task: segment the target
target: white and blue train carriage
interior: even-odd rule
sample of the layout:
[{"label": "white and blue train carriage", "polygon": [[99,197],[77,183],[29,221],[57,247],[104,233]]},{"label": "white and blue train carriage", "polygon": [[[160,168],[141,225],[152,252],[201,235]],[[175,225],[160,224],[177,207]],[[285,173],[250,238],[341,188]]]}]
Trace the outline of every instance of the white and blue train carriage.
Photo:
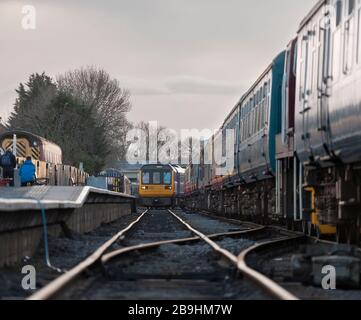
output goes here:
[{"label": "white and blue train carriage", "polygon": [[274,176],[276,168],[275,151],[276,153],[275,138],[281,131],[281,116],[282,94],[281,92],[285,59],[285,52],[281,52],[259,78],[243,97],[239,105],[239,121],[238,144],[239,148],[238,153],[238,173],[241,179],[245,183],[251,183],[270,178]]}]

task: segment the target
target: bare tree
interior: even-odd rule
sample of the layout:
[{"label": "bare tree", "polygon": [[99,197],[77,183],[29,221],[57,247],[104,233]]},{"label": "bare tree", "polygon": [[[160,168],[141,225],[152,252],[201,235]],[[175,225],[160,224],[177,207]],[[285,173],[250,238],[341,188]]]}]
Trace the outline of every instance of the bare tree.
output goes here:
[{"label": "bare tree", "polygon": [[76,98],[89,107],[89,110],[94,116],[101,128],[105,129],[107,142],[111,146],[109,156],[107,160],[107,166],[118,160],[123,159],[126,151],[126,147],[125,142],[126,134],[130,127],[126,114],[131,108],[130,94],[128,90],[121,88],[118,80],[112,79],[106,71],[93,67],[87,67],[71,71],[57,77],[58,86],[61,91],[67,93]]}]

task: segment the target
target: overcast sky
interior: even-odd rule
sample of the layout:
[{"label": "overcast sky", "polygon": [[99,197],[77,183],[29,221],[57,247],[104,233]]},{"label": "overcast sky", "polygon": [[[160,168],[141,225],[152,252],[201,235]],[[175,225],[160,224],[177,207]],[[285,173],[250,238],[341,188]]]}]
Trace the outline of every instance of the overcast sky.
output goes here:
[{"label": "overcast sky", "polygon": [[[277,53],[281,51],[295,34],[299,23],[317,0],[101,0],[0,0],[0,116],[6,118],[11,110],[15,97],[15,89],[20,82],[25,82],[31,73],[44,71],[54,77],[58,74],[81,66],[94,65],[105,69],[132,93],[133,108],[129,116],[131,121],[155,120],[174,129],[187,128],[217,128],[248,86],[254,81]],[[25,31],[21,26],[22,15],[21,10],[24,5],[34,5],[37,13],[37,29]]]}]

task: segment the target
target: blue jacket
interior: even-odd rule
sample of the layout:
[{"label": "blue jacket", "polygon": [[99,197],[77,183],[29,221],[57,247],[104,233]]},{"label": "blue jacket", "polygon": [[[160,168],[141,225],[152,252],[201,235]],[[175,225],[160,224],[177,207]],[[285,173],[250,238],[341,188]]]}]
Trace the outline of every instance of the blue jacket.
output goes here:
[{"label": "blue jacket", "polygon": [[23,183],[34,182],[36,179],[35,172],[36,174],[36,168],[34,164],[33,164],[31,160],[26,160],[22,166],[21,167],[19,173],[21,179],[21,183]]}]

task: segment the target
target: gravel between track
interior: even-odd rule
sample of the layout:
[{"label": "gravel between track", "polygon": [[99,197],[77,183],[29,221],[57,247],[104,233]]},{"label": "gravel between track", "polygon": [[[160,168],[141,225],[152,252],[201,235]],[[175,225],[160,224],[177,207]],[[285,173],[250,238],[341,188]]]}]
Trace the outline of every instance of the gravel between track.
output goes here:
[{"label": "gravel between track", "polygon": [[[127,254],[106,265],[103,274],[99,273],[86,281],[79,282],[73,289],[65,292],[57,298],[64,299],[155,299],[159,300],[170,299],[239,299],[243,300],[252,299],[270,299],[251,283],[238,279],[234,267],[213,252],[212,248],[205,243],[201,241],[192,244],[174,245],[164,245],[155,249]],[[126,246],[163,240],[194,237],[191,233],[168,212],[163,210],[151,210],[130,235],[118,245]],[[187,214],[177,211],[177,213],[201,231],[210,234],[244,230],[245,227],[223,222],[196,214]],[[255,242],[245,239],[237,239],[225,238],[217,242],[236,254],[253,244]]]}]

